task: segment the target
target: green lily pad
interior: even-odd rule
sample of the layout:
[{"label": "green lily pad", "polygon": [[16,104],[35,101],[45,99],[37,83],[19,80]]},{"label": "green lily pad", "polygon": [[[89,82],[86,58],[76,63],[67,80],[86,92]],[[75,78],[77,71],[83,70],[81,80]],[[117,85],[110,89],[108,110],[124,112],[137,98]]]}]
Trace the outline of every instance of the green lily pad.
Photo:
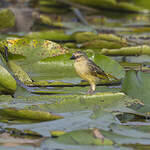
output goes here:
[{"label": "green lily pad", "polygon": [[[66,54],[53,57],[49,57],[31,65],[30,66],[28,65],[26,70],[32,71],[34,73],[43,73],[49,77],[47,78],[54,80],[59,79],[59,80],[63,78],[66,82],[72,80],[70,81],[74,82],[76,81],[72,78],[74,77],[78,77],[75,71],[73,64],[74,63],[70,58],[72,54],[70,53]],[[105,72],[114,76],[119,79],[123,78],[125,76],[125,72],[124,69],[118,62],[107,56],[102,55],[95,53],[97,54],[93,54],[89,52],[87,52],[89,59],[93,60],[96,64],[102,68]],[[102,83],[104,83],[103,80]],[[63,72],[62,70],[63,67]]]},{"label": "green lily pad", "polygon": [[51,136],[54,137],[58,137],[65,134],[67,132],[63,131],[57,131],[59,130],[55,131],[51,131]]},{"label": "green lily pad", "polygon": [[124,68],[116,61],[111,58],[110,57],[98,54],[94,56],[91,56],[94,61],[95,63],[96,61],[96,64],[100,66],[105,72],[110,74],[114,76],[119,79],[124,78],[125,74]]},{"label": "green lily pad", "polygon": [[141,71],[137,72],[132,70],[130,71],[128,71],[124,80],[122,87],[122,91],[129,95],[129,96],[133,96],[132,97],[141,99],[144,103],[145,104],[149,104],[149,95],[150,97],[149,93],[150,85],[149,87],[150,83],[149,85],[150,79],[150,75],[148,74],[142,73]]},{"label": "green lily pad", "polygon": [[12,39],[1,41],[1,45],[3,46],[4,45],[8,47],[8,52],[14,54],[20,55],[25,57],[24,61],[29,64],[43,59],[48,57],[57,56],[63,54],[68,53],[68,50],[64,48],[58,44],[51,41],[45,40],[38,40],[22,39],[16,38],[18,39]]},{"label": "green lily pad", "polygon": [[0,93],[13,94],[15,92],[16,88],[16,81],[15,80],[7,70],[0,65]]},{"label": "green lily pad", "polygon": [[145,104],[143,108],[139,111],[145,112],[149,112],[149,107],[150,109],[149,105],[150,103],[149,99],[150,95],[149,89],[150,91],[150,75],[142,72],[141,71],[137,72],[132,70],[130,71],[128,71],[124,80],[122,87],[122,91],[124,92],[128,95],[134,98],[138,98]]},{"label": "green lily pad", "polygon": [[101,139],[94,137],[94,133],[93,132],[95,131],[91,130],[79,130],[77,131],[73,131],[60,136],[56,139],[56,141],[61,143],[72,144],[87,145],[113,145],[113,142],[107,138]]},{"label": "green lily pad", "polygon": [[115,102],[115,105],[119,105],[125,101],[123,100],[127,100],[125,95],[122,93],[102,92],[104,93],[97,93],[93,95],[70,95],[58,96],[54,96],[53,99],[55,98],[57,101],[51,104],[43,104],[36,106],[42,109],[46,109],[51,111],[54,112],[60,113],[61,112],[71,112],[85,110],[92,110],[97,108],[101,108],[110,107],[108,106],[112,107],[114,104]]},{"label": "green lily pad", "polygon": [[0,56],[0,91],[1,95],[3,93],[7,94],[11,94],[11,95],[15,92],[17,87],[15,79],[13,77],[8,70],[9,70],[9,69],[6,64],[6,62],[5,62],[3,57],[2,56],[1,54]]},{"label": "green lily pad", "polygon": [[7,63],[11,71],[14,73],[15,77],[16,77],[22,82],[26,84],[28,83],[32,83],[32,80],[29,76],[24,70],[23,72],[23,69],[13,61],[8,61],[8,63]]},{"label": "green lily pad", "polygon": [[32,39],[43,39],[47,40],[60,41],[67,41],[74,40],[74,38],[70,35],[65,34],[63,31],[64,30],[51,30],[53,31],[48,30],[48,31],[33,32],[29,33],[26,37]]},{"label": "green lily pad", "polygon": [[126,126],[113,124],[109,127],[113,130],[113,132],[117,134],[131,137],[140,138],[145,138],[150,139],[150,134],[145,132],[145,133],[141,131],[134,129],[135,128],[130,126]]}]

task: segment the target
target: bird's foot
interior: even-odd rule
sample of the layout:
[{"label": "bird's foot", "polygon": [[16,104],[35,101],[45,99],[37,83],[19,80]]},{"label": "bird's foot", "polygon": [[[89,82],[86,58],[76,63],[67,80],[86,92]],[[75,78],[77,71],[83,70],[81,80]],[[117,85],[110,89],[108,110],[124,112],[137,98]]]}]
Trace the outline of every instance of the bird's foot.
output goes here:
[{"label": "bird's foot", "polygon": [[90,88],[86,94],[87,95],[92,95],[94,91]]}]

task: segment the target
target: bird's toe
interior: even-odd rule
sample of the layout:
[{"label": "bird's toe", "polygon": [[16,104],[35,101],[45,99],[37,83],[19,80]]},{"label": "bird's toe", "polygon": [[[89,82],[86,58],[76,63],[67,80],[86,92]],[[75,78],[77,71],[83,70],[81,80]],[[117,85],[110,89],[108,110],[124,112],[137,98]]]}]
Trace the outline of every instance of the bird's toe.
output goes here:
[{"label": "bird's toe", "polygon": [[87,92],[86,95],[92,95],[94,91],[90,88]]}]

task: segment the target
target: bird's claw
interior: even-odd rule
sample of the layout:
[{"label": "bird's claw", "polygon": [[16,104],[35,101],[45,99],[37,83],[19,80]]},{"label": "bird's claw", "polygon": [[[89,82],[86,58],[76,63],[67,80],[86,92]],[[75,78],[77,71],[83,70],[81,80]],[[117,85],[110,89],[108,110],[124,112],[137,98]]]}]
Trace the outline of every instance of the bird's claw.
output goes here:
[{"label": "bird's claw", "polygon": [[90,88],[86,94],[87,95],[92,95],[94,91]]}]

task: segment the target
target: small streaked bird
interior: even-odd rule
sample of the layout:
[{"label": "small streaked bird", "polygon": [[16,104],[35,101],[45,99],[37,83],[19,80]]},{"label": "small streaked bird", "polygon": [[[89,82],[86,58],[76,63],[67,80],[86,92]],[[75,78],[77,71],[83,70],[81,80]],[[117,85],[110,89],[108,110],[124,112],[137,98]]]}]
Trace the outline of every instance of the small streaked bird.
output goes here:
[{"label": "small streaked bird", "polygon": [[118,79],[109,74],[107,74],[98,66],[91,60],[88,57],[84,52],[78,51],[74,53],[73,53],[72,57],[69,59],[73,59],[75,60],[74,63],[74,67],[78,75],[83,79],[89,82],[91,87],[90,88],[87,93],[88,94],[93,94],[94,90],[95,92],[96,86],[96,81],[101,79],[108,80],[109,80],[109,76],[110,78],[114,78],[115,80],[119,80]]}]

